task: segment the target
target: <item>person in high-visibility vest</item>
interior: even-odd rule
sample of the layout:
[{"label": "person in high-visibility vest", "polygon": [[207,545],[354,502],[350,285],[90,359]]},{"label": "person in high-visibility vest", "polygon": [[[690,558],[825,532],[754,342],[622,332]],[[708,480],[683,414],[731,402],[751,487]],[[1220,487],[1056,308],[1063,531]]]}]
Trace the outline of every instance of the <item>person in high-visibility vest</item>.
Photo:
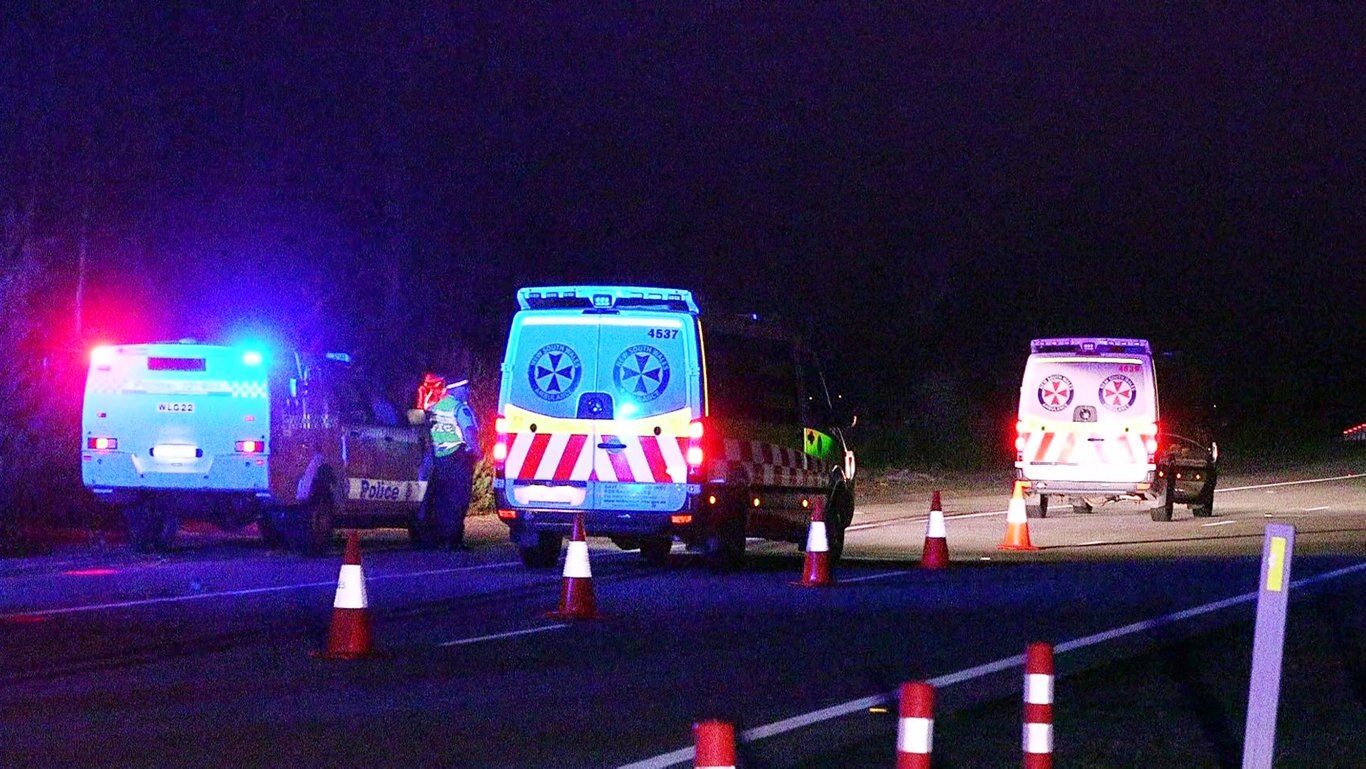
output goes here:
[{"label": "person in high-visibility vest", "polygon": [[478,422],[469,403],[468,380],[461,380],[448,384],[444,377],[428,372],[418,389],[417,406],[428,413],[435,459],[428,487],[434,519],[431,523],[437,544],[452,550],[464,550],[465,517],[470,502],[474,469],[480,455],[478,440]]}]

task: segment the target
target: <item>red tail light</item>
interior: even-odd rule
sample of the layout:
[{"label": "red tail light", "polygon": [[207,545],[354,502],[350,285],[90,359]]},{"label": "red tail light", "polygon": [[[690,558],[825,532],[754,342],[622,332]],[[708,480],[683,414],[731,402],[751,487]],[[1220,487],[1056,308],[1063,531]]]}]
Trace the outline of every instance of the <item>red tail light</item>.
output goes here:
[{"label": "red tail light", "polygon": [[496,464],[500,466],[506,461],[508,454],[507,436],[509,427],[507,418],[500,415],[495,421],[496,441],[493,448],[493,458]]},{"label": "red tail light", "polygon": [[703,446],[703,441],[705,434],[704,422],[699,418],[690,422],[688,436],[688,444],[685,456],[690,478],[699,474],[705,459],[705,452]]},{"label": "red tail light", "polygon": [[110,437],[90,437],[87,441],[87,445],[88,449],[101,451],[112,450],[116,450],[118,446],[118,439]]},{"label": "red tail light", "polygon": [[1145,449],[1148,455],[1148,463],[1154,462],[1159,449],[1158,434],[1159,428],[1157,423],[1153,423],[1146,426],[1141,434]]},{"label": "red tail light", "polygon": [[264,452],[265,442],[257,440],[249,439],[235,442],[235,452],[247,454],[258,454]]},{"label": "red tail light", "polygon": [[1016,452],[1016,462],[1023,461],[1023,452],[1027,442],[1026,426],[1023,421],[1017,421],[1016,426],[1016,436],[1014,444]]}]

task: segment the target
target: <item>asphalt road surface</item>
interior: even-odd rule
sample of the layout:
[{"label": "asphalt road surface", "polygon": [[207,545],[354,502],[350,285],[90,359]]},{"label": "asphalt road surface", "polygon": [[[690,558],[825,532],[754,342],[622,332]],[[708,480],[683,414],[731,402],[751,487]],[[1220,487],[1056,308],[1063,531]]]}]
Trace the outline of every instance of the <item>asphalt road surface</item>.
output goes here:
[{"label": "asphalt road surface", "polygon": [[[317,660],[330,623],[340,555],[313,559],[267,550],[248,534],[182,533],[176,550],[159,557],[74,545],[41,557],[0,562],[0,766],[278,766],[658,767],[690,764],[691,722],[712,716],[736,723],[750,766],[810,766],[885,736],[890,763],[896,719],[873,717],[902,680],[935,681],[943,714],[1009,696],[1019,685],[1020,655],[1031,640],[1054,642],[1063,676],[1251,617],[1266,522],[1295,525],[1294,598],[1305,601],[1327,584],[1357,605],[1366,592],[1366,461],[1222,479],[1213,519],[1195,519],[1181,507],[1172,522],[1156,523],[1136,505],[1117,504],[1028,522],[1037,552],[1001,552],[1009,484],[943,488],[951,568],[918,570],[929,497],[860,504],[834,588],[799,588],[802,556],[794,547],[753,541],[742,572],[717,575],[679,546],[661,568],[593,539],[593,587],[603,619],[568,624],[544,616],[558,605],[561,572],[524,570],[496,519],[471,520],[471,551],[453,554],[412,550],[397,530],[364,533],[364,571],[378,655],[355,663]],[[830,765],[864,765],[833,757]]]}]

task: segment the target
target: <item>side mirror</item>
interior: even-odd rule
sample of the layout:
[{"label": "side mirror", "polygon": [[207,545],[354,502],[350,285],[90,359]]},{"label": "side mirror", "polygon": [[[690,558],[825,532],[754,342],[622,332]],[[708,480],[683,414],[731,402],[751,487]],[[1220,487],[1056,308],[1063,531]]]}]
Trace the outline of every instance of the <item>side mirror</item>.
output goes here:
[{"label": "side mirror", "polygon": [[406,410],[408,425],[415,426],[420,426],[426,423],[426,412],[422,409],[413,408]]}]

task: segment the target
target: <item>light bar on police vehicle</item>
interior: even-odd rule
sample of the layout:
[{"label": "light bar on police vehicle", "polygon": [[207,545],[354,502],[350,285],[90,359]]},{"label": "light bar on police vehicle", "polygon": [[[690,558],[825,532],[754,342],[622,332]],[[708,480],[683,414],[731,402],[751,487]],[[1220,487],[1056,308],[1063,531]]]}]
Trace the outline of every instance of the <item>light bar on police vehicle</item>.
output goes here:
[{"label": "light bar on police vehicle", "polygon": [[1100,338],[1082,337],[1080,338],[1045,338],[1032,340],[1030,345],[1031,353],[1079,353],[1084,354],[1113,353],[1151,355],[1149,342],[1143,339],[1121,338]]},{"label": "light bar on police vehicle", "polygon": [[690,290],[649,287],[582,285],[578,286],[529,287],[518,289],[517,297],[520,309],[621,309],[664,309],[699,314],[699,309]]}]

